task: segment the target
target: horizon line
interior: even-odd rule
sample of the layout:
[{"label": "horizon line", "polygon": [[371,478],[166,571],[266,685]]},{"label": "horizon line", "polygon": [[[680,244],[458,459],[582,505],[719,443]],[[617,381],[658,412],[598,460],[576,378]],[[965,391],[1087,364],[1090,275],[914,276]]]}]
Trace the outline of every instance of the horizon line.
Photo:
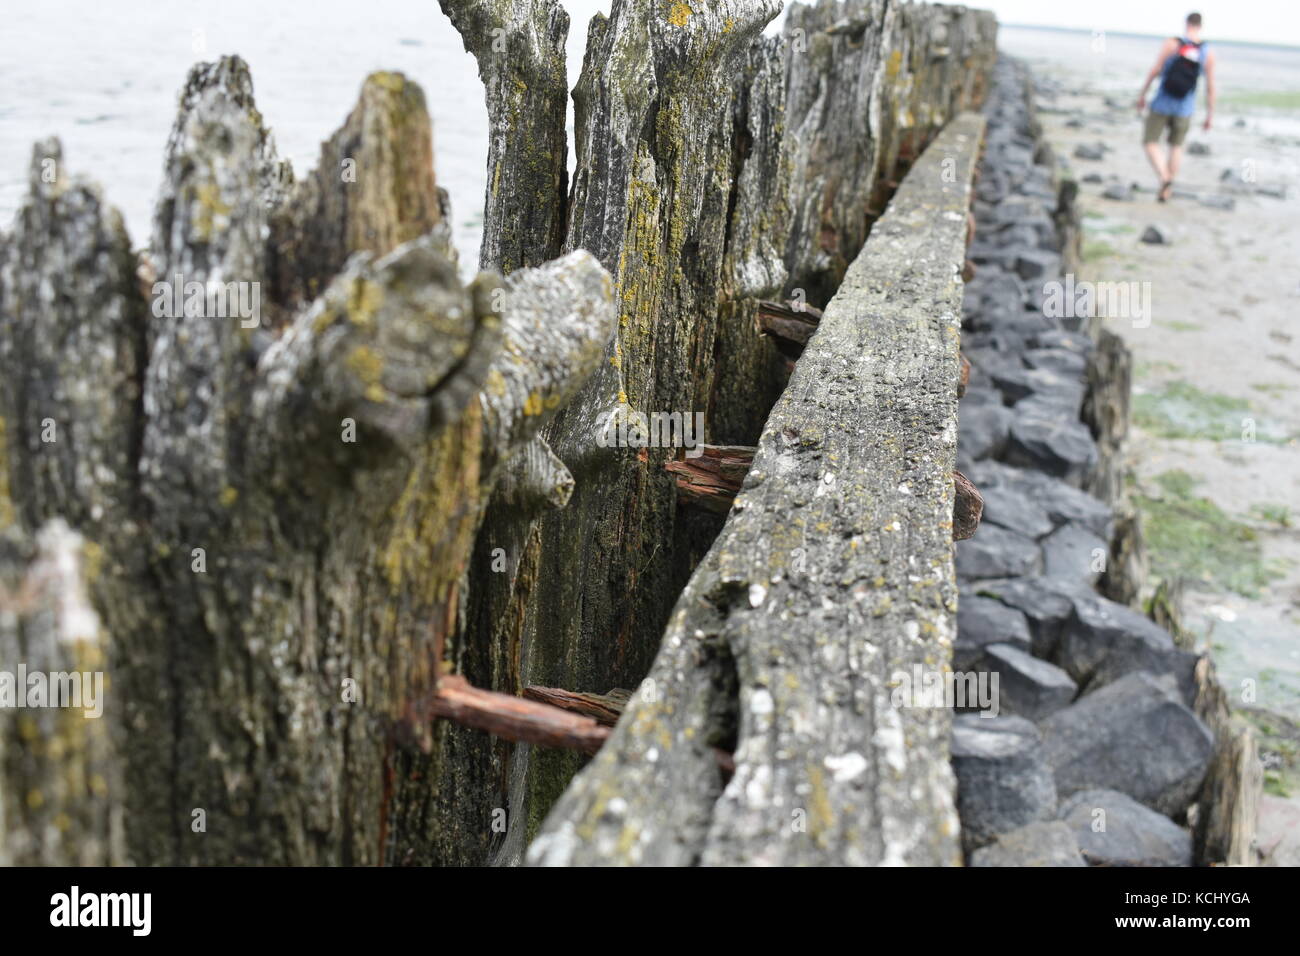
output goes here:
[{"label": "horizon line", "polygon": [[[999,26],[1013,27],[1024,29],[1049,30],[1059,32],[1073,32],[1087,35],[1093,32],[1090,28],[1003,21],[999,20]],[[1267,41],[1224,38],[1226,39],[1212,39],[1211,42],[1235,45],[1267,47],[1300,51],[1300,44],[1292,44]],[[1128,30],[1104,30],[1112,35],[1151,39],[1159,39],[1173,34],[1140,33]]]}]

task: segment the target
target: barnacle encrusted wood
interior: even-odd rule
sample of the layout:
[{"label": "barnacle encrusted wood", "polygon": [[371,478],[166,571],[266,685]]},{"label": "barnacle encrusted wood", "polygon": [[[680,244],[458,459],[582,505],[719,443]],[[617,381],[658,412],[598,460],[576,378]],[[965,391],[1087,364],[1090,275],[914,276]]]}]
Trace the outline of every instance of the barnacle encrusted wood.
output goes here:
[{"label": "barnacle encrusted wood", "polygon": [[[940,706],[899,706],[893,686],[897,672],[939,671],[949,663],[957,598],[951,553],[962,262],[972,173],[984,118],[967,112],[951,122],[915,164],[834,296],[764,429],[752,467],[723,531],[680,597],[644,690],[633,694],[611,740],[565,791],[527,853],[531,863],[765,863],[950,864],[960,859],[948,746],[949,713]],[[735,745],[735,775],[725,787],[710,748]]]}]

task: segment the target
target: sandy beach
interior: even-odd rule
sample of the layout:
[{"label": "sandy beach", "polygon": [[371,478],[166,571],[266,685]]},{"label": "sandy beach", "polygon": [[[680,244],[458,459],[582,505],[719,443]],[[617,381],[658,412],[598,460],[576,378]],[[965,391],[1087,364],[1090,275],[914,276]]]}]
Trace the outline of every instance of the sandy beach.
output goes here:
[{"label": "sandy beach", "polygon": [[[1182,622],[1211,650],[1230,699],[1261,731],[1267,795],[1261,814],[1260,850],[1268,853],[1287,835],[1273,862],[1295,849],[1300,775],[1296,766],[1300,694],[1300,347],[1294,313],[1300,301],[1300,230],[1296,227],[1299,145],[1285,91],[1267,88],[1276,78],[1234,78],[1231,53],[1220,52],[1220,103],[1211,131],[1203,131],[1204,99],[1195,118],[1172,202],[1156,202],[1157,179],[1140,147],[1141,122],[1134,103],[1145,67],[1136,38],[1124,38],[1121,57],[1100,56],[1085,34],[1073,34],[1079,59],[1093,57],[1083,82],[1058,60],[1033,55],[1035,31],[1011,29],[1002,47],[1026,55],[1038,78],[1038,112],[1065,174],[1079,180],[1085,227],[1083,281],[1142,283],[1150,296],[1150,315],[1108,318],[1134,354],[1133,426],[1126,454],[1132,500],[1141,517],[1150,561],[1149,591],[1161,579],[1183,580]],[[1148,40],[1152,58],[1160,41]]]}]

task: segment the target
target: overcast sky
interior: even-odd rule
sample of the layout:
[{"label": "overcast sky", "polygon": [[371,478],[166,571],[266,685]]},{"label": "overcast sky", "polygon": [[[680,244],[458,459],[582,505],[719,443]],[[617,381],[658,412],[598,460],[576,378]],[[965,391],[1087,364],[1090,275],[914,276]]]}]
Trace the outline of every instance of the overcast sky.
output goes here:
[{"label": "overcast sky", "polygon": [[1165,35],[1180,32],[1187,14],[1194,10],[1202,14],[1206,40],[1225,39],[1300,46],[1300,3],[1295,0],[1214,0],[1199,3],[1195,0],[1087,0],[1083,2],[1061,2],[1057,0],[969,0],[968,6],[993,10],[1003,23],[1069,27],[1081,29]]},{"label": "overcast sky", "polygon": [[[1300,0],[1211,0],[1197,4],[1199,0],[964,0],[967,6],[994,10],[1002,23],[1036,25],[1166,36],[1181,32],[1187,14],[1194,11],[1202,13],[1206,40],[1239,40],[1300,47]],[[596,9],[609,14],[610,0],[560,0],[576,22],[585,25],[579,32],[585,37],[585,26]],[[770,28],[774,32],[783,17],[781,13]]]}]

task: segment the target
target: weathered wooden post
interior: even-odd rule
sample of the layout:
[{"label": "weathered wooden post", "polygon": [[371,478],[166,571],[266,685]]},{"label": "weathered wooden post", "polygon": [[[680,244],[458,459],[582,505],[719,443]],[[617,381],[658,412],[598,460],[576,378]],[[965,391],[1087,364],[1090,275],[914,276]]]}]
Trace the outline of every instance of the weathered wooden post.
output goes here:
[{"label": "weathered wooden post", "polygon": [[[604,726],[554,718],[509,697],[539,686],[555,701],[617,701],[649,671],[673,605],[723,518],[679,505],[669,446],[609,447],[601,440],[612,413],[705,415],[703,442],[753,445],[786,382],[789,364],[757,322],[761,301],[824,304],[844,279],[903,164],[980,92],[992,50],[992,17],[972,11],[867,0],[793,8],[782,36],[760,37],[776,0],[670,4],[622,0],[592,22],[575,98],[577,155],[573,186],[566,185],[564,44],[568,19],[556,1],[442,3],[484,77],[491,132],[482,265],[505,273],[461,285],[447,244],[446,199],[432,173],[429,122],[419,90],[398,74],[374,74],[314,170],[295,182],[255,109],[248,70],[236,57],[196,67],[182,95],[149,255],[141,260],[97,188],[68,178],[57,143],[37,144],[30,197],[12,234],[0,242],[0,525],[15,525],[5,580],[26,581],[44,541],[77,555],[111,682],[94,760],[107,787],[70,826],[100,828],[95,859],[159,863],[514,863],[584,758],[504,742],[481,729],[535,743],[562,740],[589,752],[607,734]],[[23,730],[0,713],[2,823],[53,770],[13,762]],[[23,858],[64,859],[71,839],[24,846]],[[834,317],[813,339],[857,350]],[[725,733],[705,749],[712,768],[730,766]],[[26,647],[38,625],[20,622],[3,647]],[[724,711],[736,677],[722,661]]]},{"label": "weathered wooden post", "polygon": [[[510,453],[528,442],[598,363],[612,329],[609,276],[581,251],[501,281],[485,275],[463,288],[450,259],[433,178],[422,94],[397,74],[373,75],[343,130],[323,147],[322,168],[295,187],[287,186],[255,107],[245,64],[226,59],[193,70],[171,138],[153,245],[156,286],[140,289],[125,234],[94,188],[68,182],[55,144],[36,148],[31,197],[5,247],[3,273],[3,408],[10,495],[19,522],[32,529],[59,515],[68,519],[98,556],[88,582],[110,638],[106,656],[119,718],[127,852],[135,862],[376,863],[452,856],[485,837],[448,827],[439,801],[451,801],[444,727],[432,724],[433,695],[444,657],[451,658],[460,587],[486,499]],[[213,292],[267,294],[271,329],[236,315],[170,309],[173,292],[210,299]],[[0,793],[10,807],[30,788],[20,772],[0,778]],[[62,433],[46,442],[39,433],[46,418]],[[56,158],[57,177],[42,179],[47,157]]]}]

